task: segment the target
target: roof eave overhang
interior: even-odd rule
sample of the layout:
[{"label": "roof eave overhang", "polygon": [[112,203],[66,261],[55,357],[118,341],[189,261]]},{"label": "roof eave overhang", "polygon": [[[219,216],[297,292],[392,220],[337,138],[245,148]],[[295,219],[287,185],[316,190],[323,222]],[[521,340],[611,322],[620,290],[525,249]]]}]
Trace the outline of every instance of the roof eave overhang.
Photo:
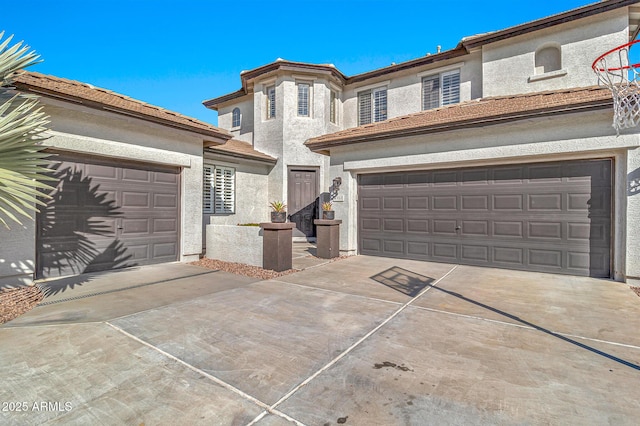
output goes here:
[{"label": "roof eave overhang", "polygon": [[506,114],[486,117],[432,125],[428,125],[409,129],[391,130],[374,134],[342,138],[334,141],[320,142],[306,141],[305,145],[314,152],[328,155],[332,147],[399,138],[454,131],[458,130],[504,124],[516,121],[566,114],[578,113],[612,108],[612,99],[605,99],[566,106]]},{"label": "roof eave overhang", "polygon": [[374,78],[397,72],[400,72],[409,69],[427,65],[467,55],[470,52],[460,44],[456,48],[436,54],[426,56],[398,64],[352,76],[346,79],[346,84],[353,84]]},{"label": "roof eave overhang", "polygon": [[194,126],[179,123],[153,116],[137,113],[133,111],[107,105],[79,97],[65,94],[61,94],[50,90],[14,81],[13,85],[20,91],[27,91],[37,95],[57,100],[60,100],[77,104],[90,108],[114,113],[169,127],[194,133],[207,137],[207,140],[212,142],[212,144],[222,144],[233,137],[231,134],[204,129]]},{"label": "roof eave overhang", "polygon": [[246,160],[259,163],[271,165],[275,165],[277,163],[277,159],[270,159],[241,154],[239,153],[224,152],[210,149],[205,149],[205,152],[218,157],[225,158],[230,158],[235,159]]},{"label": "roof eave overhang", "polygon": [[464,47],[469,50],[491,43],[507,39],[557,25],[588,17],[638,3],[638,0],[619,0],[615,1],[603,1],[589,5],[580,8],[523,24],[503,30],[472,38],[461,42]]},{"label": "roof eave overhang", "polygon": [[206,108],[211,109],[217,111],[220,105],[227,102],[240,98],[248,94],[244,87],[234,92],[220,97],[207,100],[203,101],[202,103]]}]

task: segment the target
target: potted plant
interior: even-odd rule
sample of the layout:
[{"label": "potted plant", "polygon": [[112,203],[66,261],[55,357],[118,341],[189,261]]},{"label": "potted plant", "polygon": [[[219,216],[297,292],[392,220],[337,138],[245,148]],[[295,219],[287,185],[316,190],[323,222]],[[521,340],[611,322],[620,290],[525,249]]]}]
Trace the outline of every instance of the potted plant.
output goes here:
[{"label": "potted plant", "polygon": [[283,202],[279,201],[275,201],[270,203],[270,205],[273,210],[271,213],[271,223],[286,223],[286,206]]},{"label": "potted plant", "polygon": [[335,216],[335,212],[332,209],[332,203],[330,202],[323,202],[321,208],[322,206],[322,218],[328,220],[334,220]]}]

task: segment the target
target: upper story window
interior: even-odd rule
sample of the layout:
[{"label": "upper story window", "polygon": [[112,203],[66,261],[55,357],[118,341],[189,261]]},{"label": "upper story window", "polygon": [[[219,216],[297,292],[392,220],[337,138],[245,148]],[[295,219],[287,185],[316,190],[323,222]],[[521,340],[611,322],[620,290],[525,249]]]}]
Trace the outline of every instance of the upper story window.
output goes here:
[{"label": "upper story window", "polygon": [[298,93],[298,101],[297,114],[298,116],[309,117],[310,115],[310,97],[311,87],[309,83],[297,83]]},{"label": "upper story window", "polygon": [[561,53],[559,47],[553,46],[549,46],[538,50],[535,54],[535,74],[539,75],[556,71],[561,70],[562,66],[561,61]]},{"label": "upper story window", "polygon": [[426,110],[460,102],[460,70],[445,72],[440,74],[423,77],[422,82],[422,109]]},{"label": "upper story window", "polygon": [[368,124],[372,122],[377,122],[387,120],[387,88],[376,88],[378,89],[369,90],[358,93],[358,125]]},{"label": "upper story window", "polygon": [[238,127],[240,127],[241,123],[241,116],[240,109],[236,107],[236,108],[233,109],[232,114],[232,126],[233,128]]},{"label": "upper story window", "polygon": [[276,91],[275,86],[268,86],[266,90],[267,109],[266,114],[267,119],[271,119],[276,117]]},{"label": "upper story window", "polygon": [[330,122],[336,124],[337,122],[337,95],[336,91],[332,90],[330,92],[330,101],[329,116]]},{"label": "upper story window", "polygon": [[203,213],[214,214],[233,214],[235,209],[235,168],[205,164],[203,167]]}]

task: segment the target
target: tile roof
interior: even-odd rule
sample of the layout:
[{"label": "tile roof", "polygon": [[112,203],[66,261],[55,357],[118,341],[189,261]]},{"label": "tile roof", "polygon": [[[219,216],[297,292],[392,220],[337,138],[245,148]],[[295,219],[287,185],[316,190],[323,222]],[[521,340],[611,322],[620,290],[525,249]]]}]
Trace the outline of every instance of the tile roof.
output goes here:
[{"label": "tile roof", "polygon": [[365,125],[315,137],[306,141],[305,145],[314,151],[323,151],[333,146],[365,142],[404,136],[443,132],[464,128],[479,127],[517,120],[596,109],[612,108],[612,96],[609,89],[593,86],[591,87],[497,97],[492,97],[479,99],[390,119],[386,121]]},{"label": "tile roof", "polygon": [[237,91],[202,102],[206,107],[216,110],[220,104],[239,98],[248,94],[247,79],[254,78],[271,71],[287,66],[289,71],[295,68],[311,70],[329,70],[340,80],[347,85],[361,82],[398,72],[433,64],[467,55],[473,50],[488,44],[508,39],[569,22],[640,3],[638,0],[602,0],[587,5],[501,30],[464,37],[455,48],[426,56],[349,76],[344,75],[334,65],[326,64],[314,64],[299,62],[286,61],[279,59],[274,62],[241,73],[242,88]]},{"label": "tile roof", "polygon": [[233,139],[232,139],[221,145],[213,146],[208,148],[207,151],[216,154],[254,160],[276,164],[277,158],[268,155],[254,149],[250,143]]},{"label": "tile roof", "polygon": [[126,115],[193,132],[212,138],[218,143],[222,143],[233,136],[227,131],[212,125],[187,116],[146,103],[109,90],[100,88],[81,82],[33,72],[24,72],[15,78],[12,83],[19,90],[32,92],[38,95],[60,99],[77,103],[90,107]]}]

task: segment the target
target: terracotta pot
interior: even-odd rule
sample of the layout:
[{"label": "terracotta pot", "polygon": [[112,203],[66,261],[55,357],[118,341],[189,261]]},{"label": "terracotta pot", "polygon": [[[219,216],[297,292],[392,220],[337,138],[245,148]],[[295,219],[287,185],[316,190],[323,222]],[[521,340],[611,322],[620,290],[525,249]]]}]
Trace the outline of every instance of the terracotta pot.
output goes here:
[{"label": "terracotta pot", "polygon": [[271,222],[274,223],[285,223],[287,218],[287,216],[286,212],[277,212],[273,211],[272,213],[271,211]]},{"label": "terracotta pot", "polygon": [[335,216],[335,211],[323,211],[322,214],[322,218],[326,220],[334,220]]}]

